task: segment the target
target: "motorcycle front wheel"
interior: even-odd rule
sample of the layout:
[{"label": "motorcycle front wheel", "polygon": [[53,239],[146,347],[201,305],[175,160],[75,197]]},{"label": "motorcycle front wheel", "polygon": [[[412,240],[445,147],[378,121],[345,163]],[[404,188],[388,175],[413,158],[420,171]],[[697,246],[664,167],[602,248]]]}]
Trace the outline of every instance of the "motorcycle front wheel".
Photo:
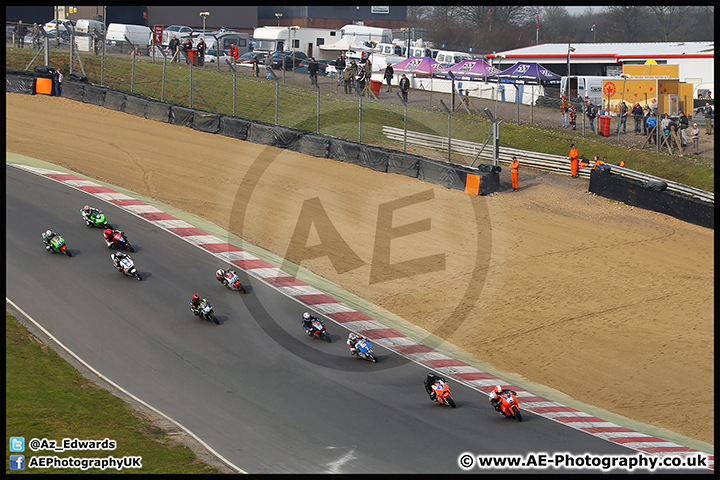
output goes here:
[{"label": "motorcycle front wheel", "polygon": [[522,422],[522,416],[519,410],[519,408],[515,407],[514,406],[512,410],[515,418],[518,422]]},{"label": "motorcycle front wheel", "polygon": [[371,353],[372,354],[369,354],[370,359],[373,363],[377,363],[377,359],[375,355]]},{"label": "motorcycle front wheel", "polygon": [[72,253],[67,249],[66,249],[62,252],[69,257],[72,257]]},{"label": "motorcycle front wheel", "polygon": [[449,405],[453,408],[456,408],[456,405],[452,396],[448,396],[447,400]]},{"label": "motorcycle front wheel", "polygon": [[218,319],[213,312],[210,312],[208,315],[209,318],[217,325],[221,324],[220,323]]}]

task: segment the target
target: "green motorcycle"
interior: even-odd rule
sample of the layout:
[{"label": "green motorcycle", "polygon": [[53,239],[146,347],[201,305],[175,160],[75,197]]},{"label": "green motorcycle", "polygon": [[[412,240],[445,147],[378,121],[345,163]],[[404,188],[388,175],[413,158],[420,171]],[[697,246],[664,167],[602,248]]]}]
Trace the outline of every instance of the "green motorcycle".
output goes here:
[{"label": "green motorcycle", "polygon": [[67,247],[65,243],[64,238],[59,235],[54,235],[48,240],[49,236],[45,233],[42,233],[43,239],[46,243],[46,249],[52,253],[60,253],[72,258],[72,254]]}]

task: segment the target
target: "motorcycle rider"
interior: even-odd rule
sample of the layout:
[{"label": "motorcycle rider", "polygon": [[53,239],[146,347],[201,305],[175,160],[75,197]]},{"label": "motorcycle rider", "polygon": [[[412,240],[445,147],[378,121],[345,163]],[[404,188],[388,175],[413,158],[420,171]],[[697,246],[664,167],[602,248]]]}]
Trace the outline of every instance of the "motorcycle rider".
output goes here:
[{"label": "motorcycle rider", "polygon": [[55,237],[60,235],[50,230],[46,230],[42,235],[46,250],[51,251],[52,249],[51,239]]},{"label": "motorcycle rider", "polygon": [[312,316],[307,312],[303,312],[303,319],[301,322],[302,326],[306,329],[308,336],[312,336],[313,334],[312,320],[318,320],[319,322],[319,318]]},{"label": "motorcycle rider", "polygon": [[496,411],[500,411],[501,402],[500,395],[508,392],[514,394],[512,395],[517,395],[517,393],[513,391],[508,389],[503,389],[500,385],[496,385],[490,395],[489,398],[490,403],[494,407]]},{"label": "motorcycle rider", "polygon": [[116,252],[112,254],[111,253],[111,257],[115,268],[122,272],[124,268],[121,264],[121,260],[125,258],[130,258],[131,260],[131,257],[123,252]]},{"label": "motorcycle rider", "polygon": [[216,277],[218,281],[224,285],[228,284],[229,280],[233,278],[233,276],[237,277],[237,275],[234,271],[229,269],[227,270],[222,269],[218,269],[216,272]]},{"label": "motorcycle rider", "polygon": [[350,332],[346,343],[349,347],[352,355],[357,355],[358,351],[356,345],[358,341],[366,339],[365,338],[365,337],[359,334],[353,333],[355,332]]},{"label": "motorcycle rider", "polygon": [[432,387],[436,382],[441,381],[446,382],[446,380],[442,377],[433,373],[429,371],[424,381],[424,385],[427,392],[431,400],[436,400],[436,395]]},{"label": "motorcycle rider", "polygon": [[201,300],[198,294],[196,293],[192,296],[192,300],[190,304],[191,305],[191,309],[194,315],[197,316],[199,315],[199,309],[201,304],[204,299]]},{"label": "motorcycle rider", "polygon": [[125,233],[117,229],[114,230],[110,229],[105,229],[103,233],[105,240],[107,244],[108,248],[112,248],[113,244],[113,239],[116,233],[118,233],[124,237],[125,237]]},{"label": "motorcycle rider", "polygon": [[94,218],[94,215],[97,214],[102,213],[99,209],[85,205],[82,210],[82,213],[86,220],[92,222]]}]

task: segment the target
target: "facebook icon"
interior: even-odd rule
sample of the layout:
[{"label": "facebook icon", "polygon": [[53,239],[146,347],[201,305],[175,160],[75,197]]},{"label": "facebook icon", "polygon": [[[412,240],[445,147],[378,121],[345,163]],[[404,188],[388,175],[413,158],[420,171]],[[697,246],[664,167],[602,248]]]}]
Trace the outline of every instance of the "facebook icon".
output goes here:
[{"label": "facebook icon", "polygon": [[25,460],[24,455],[11,455],[10,458],[10,469],[13,470],[24,470],[25,464]]}]

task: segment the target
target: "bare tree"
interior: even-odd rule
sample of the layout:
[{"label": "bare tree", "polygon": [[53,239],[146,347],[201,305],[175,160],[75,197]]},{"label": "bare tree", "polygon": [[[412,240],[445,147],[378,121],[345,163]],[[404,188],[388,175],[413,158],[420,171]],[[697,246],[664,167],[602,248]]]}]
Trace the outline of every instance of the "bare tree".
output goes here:
[{"label": "bare tree", "polygon": [[631,5],[629,6],[613,6],[607,7],[606,12],[609,22],[609,32],[613,41],[618,42],[636,42],[646,37],[640,33],[646,30],[648,7]]},{"label": "bare tree", "polygon": [[674,33],[678,31],[682,27],[685,22],[684,15],[690,7],[678,6],[665,6],[655,5],[648,7],[649,11],[649,15],[653,22],[656,31],[659,35],[661,40],[666,42],[670,40]]},{"label": "bare tree", "polygon": [[568,33],[571,28],[571,16],[565,8],[560,6],[550,6],[541,8],[540,19],[540,24],[539,37],[541,43],[555,43],[568,41],[569,37]]}]

